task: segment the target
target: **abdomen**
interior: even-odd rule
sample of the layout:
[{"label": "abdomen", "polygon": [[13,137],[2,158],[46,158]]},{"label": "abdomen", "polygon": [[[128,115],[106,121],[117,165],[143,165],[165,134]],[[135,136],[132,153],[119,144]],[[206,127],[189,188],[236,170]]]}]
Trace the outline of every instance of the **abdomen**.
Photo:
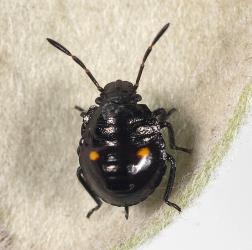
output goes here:
[{"label": "abdomen", "polygon": [[[105,120],[98,119],[99,126],[96,126],[94,138],[97,137],[92,144],[81,147],[80,156],[80,163],[86,180],[97,195],[99,197],[106,202],[118,206],[128,206],[136,204],[147,198],[155,189],[160,183],[166,169],[165,161],[166,159],[165,146],[158,123],[155,118],[151,116],[151,113],[146,111],[146,105],[136,105],[137,107],[131,109],[129,115],[121,116],[114,120],[114,124]],[[99,154],[99,158],[95,160],[91,160],[89,155],[93,150]],[[109,126],[111,133],[103,133],[103,131],[109,131]]]}]

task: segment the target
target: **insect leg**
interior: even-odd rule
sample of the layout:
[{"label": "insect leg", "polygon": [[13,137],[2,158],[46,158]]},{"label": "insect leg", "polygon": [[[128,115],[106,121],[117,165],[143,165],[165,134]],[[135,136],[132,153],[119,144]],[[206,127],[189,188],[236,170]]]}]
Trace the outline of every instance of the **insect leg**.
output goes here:
[{"label": "insect leg", "polygon": [[85,110],[79,106],[77,105],[76,104],[74,108],[79,111],[82,112],[86,111]]},{"label": "insect leg", "polygon": [[125,218],[128,219],[129,215],[129,207],[127,205],[125,208]]},{"label": "insect leg", "polygon": [[86,182],[84,178],[83,173],[81,167],[78,167],[77,172],[77,176],[80,182],[89,194],[94,200],[96,202],[97,206],[90,210],[87,215],[86,217],[89,218],[92,214],[93,212],[97,210],[101,207],[102,203],[101,201],[95,193],[94,193]]},{"label": "insect leg", "polygon": [[171,115],[175,112],[178,111],[174,108],[170,109],[172,110],[167,111],[163,108],[159,108],[155,110],[151,113],[155,116],[159,116],[159,121],[162,123],[166,121],[169,117]]},{"label": "insect leg", "polygon": [[167,152],[167,159],[170,163],[171,166],[170,171],[168,182],[164,197],[164,200],[166,204],[174,208],[178,211],[181,212],[181,208],[176,204],[171,202],[168,200],[173,188],[175,178],[176,170],[176,162],[174,158],[170,155]]},{"label": "insect leg", "polygon": [[170,143],[170,147],[175,150],[179,150],[187,153],[191,153],[192,151],[193,150],[177,146],[175,142],[175,139],[174,132],[173,128],[171,124],[167,122],[163,122],[165,123],[161,124],[161,128],[165,128],[165,126],[168,130],[169,141]]}]

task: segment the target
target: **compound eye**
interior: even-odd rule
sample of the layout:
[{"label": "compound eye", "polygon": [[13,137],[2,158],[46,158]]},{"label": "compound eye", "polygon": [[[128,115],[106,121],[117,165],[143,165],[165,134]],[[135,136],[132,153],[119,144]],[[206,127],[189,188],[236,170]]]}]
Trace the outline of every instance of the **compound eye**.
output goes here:
[{"label": "compound eye", "polygon": [[96,151],[90,151],[89,155],[89,159],[92,161],[97,161],[100,157],[99,153]]},{"label": "compound eye", "polygon": [[140,148],[137,152],[136,155],[140,158],[148,157],[150,154],[150,149],[147,147],[142,147],[144,148]]}]

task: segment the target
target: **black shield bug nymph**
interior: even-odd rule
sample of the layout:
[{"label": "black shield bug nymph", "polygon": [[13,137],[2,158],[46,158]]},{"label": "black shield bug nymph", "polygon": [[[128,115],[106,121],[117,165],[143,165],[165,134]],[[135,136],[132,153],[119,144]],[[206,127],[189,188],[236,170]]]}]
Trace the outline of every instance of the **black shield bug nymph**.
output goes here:
[{"label": "black shield bug nymph", "polygon": [[190,153],[189,149],[176,146],[174,136],[172,125],[167,121],[168,117],[176,110],[174,109],[167,111],[163,108],[159,108],[151,112],[147,105],[137,103],[142,99],[140,95],[136,93],[144,66],[146,60],[155,44],[169,27],[169,22],[158,33],[145,53],[134,86],[131,82],[118,80],[114,82],[110,82],[103,89],[98,83],[94,77],[81,60],[70,53],[67,49],[57,42],[51,39],[47,38],[48,42],[69,56],[84,69],[86,73],[101,93],[95,100],[96,106],[92,106],[86,111],[76,105],[76,107],[81,113],[83,120],[81,131],[81,137],[77,151],[79,158],[80,166],[77,170],[77,176],[80,182],[96,203],[98,205],[88,212],[87,217],[90,217],[92,213],[100,208],[102,204],[102,200],[114,206],[125,207],[125,217],[128,218],[128,210],[129,206],[135,205],[146,199],[155,189],[160,184],[161,180],[167,169],[166,162],[167,160],[171,166],[167,187],[164,196],[164,202],[181,212],[180,206],[168,200],[172,190],[175,178],[176,166],[175,159],[165,151],[165,143],[162,137],[161,129],[166,128],[168,131],[170,146],[172,149],[179,150]]}]

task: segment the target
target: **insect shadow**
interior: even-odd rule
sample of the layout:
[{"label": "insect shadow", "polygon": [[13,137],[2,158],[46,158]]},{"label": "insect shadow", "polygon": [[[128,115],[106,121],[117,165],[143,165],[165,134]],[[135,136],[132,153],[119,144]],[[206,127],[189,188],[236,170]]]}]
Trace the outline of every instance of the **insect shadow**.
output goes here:
[{"label": "insect shadow", "polygon": [[15,157],[16,166],[12,173],[15,178],[22,182],[22,189],[19,194],[29,198],[29,202],[34,203],[41,201],[43,196],[44,208],[54,206],[58,202],[62,203],[62,207],[71,209],[71,204],[69,204],[69,197],[75,197],[76,190],[79,186],[76,180],[75,172],[71,166],[76,165],[76,143],[79,139],[77,137],[80,119],[78,112],[76,113],[74,109],[70,109],[66,103],[62,105],[62,101],[69,97],[69,90],[65,88],[58,88],[62,83],[51,79],[47,76],[48,80],[44,84],[50,88],[32,89],[33,96],[32,101],[26,108],[29,110],[26,115],[18,114],[20,121],[21,119],[19,132],[21,137]]}]

